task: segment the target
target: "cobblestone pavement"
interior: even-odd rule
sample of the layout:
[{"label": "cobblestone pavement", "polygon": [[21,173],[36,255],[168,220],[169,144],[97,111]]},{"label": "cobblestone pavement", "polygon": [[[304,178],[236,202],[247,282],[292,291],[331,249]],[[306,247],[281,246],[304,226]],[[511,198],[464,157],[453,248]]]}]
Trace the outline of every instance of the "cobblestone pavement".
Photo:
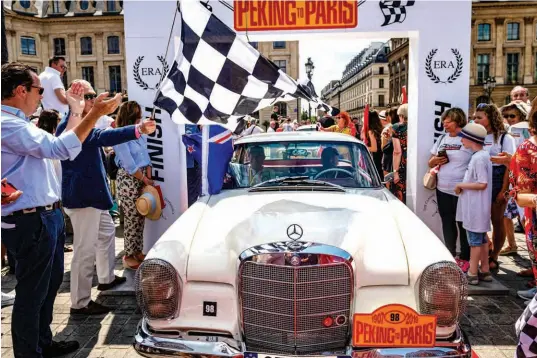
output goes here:
[{"label": "cobblestone pavement", "polygon": [[[70,272],[72,253],[65,253],[65,271],[64,280],[55,303],[52,330],[56,340],[77,340],[81,347],[79,351],[64,357],[111,357],[115,358],[130,357],[139,357],[132,348],[132,343],[137,324],[141,317],[134,296],[100,296],[96,289],[97,281],[95,276],[92,297],[95,301],[114,308],[114,311],[106,315],[85,317],[73,317],[69,316],[70,302]],[[464,329],[468,334],[475,350],[482,358],[514,357],[516,342],[514,324],[525,307],[523,301],[516,296],[516,290],[525,289],[526,279],[516,277],[516,273],[523,267],[530,267],[523,234],[517,234],[518,256],[500,258],[501,268],[497,276],[499,280],[510,288],[510,294],[506,296],[480,296],[470,297],[466,314],[461,323]],[[12,306],[1,309],[1,354],[3,358],[13,357],[11,331],[11,320]],[[116,240],[116,274],[120,275],[123,269],[120,260],[123,243],[121,230],[118,226],[118,236]],[[1,288],[4,293],[14,291],[15,280],[13,275],[8,275],[4,270],[2,274]]]}]

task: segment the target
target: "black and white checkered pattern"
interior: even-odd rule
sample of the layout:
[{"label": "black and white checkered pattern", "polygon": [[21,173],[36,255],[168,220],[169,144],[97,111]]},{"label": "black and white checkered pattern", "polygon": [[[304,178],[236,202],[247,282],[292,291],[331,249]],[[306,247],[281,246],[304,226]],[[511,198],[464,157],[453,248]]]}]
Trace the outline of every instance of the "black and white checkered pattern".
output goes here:
[{"label": "black and white checkered pattern", "polygon": [[322,108],[335,115],[339,111],[330,107],[319,100],[311,84],[299,84],[237,35],[198,1],[182,1],[180,11],[182,19],[181,46],[170,70],[160,85],[155,105],[167,111],[176,123],[213,124],[218,123],[233,131],[238,131],[244,122],[243,117],[273,104],[277,101],[301,98],[316,103],[318,108]]},{"label": "black and white checkered pattern", "polygon": [[379,5],[382,12],[384,16],[384,22],[382,26],[390,25],[396,22],[402,23],[406,18],[406,6],[413,6],[415,2],[414,0],[408,0],[406,1],[379,1]]},{"label": "black and white checkered pattern", "polygon": [[537,301],[535,296],[530,302],[516,323],[515,327],[516,329],[516,333],[519,339],[515,357],[520,358],[533,357],[537,356]]}]

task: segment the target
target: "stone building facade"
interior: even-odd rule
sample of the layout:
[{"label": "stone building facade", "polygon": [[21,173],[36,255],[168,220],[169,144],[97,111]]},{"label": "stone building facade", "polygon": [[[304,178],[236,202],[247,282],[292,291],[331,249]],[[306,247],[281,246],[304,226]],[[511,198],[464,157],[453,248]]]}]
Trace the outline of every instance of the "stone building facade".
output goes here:
[{"label": "stone building facade", "polygon": [[[299,75],[299,41],[277,41],[273,42],[252,42],[251,44],[258,49],[260,53],[271,60],[294,79],[298,79]],[[300,99],[291,101],[275,103],[275,107],[278,107],[278,113],[283,116],[288,116],[293,120],[298,119],[300,115]],[[260,119],[262,121],[269,121],[270,117],[273,112],[273,108],[266,108],[261,110],[252,116]]]},{"label": "stone building facade", "polygon": [[389,90],[388,55],[389,51],[389,47],[387,43],[375,42],[370,44],[368,48],[364,49],[347,64],[340,80],[332,80],[321,92],[322,99],[329,104],[349,113],[351,117],[363,118],[363,112],[367,103],[373,108],[384,108],[388,102]]},{"label": "stone building facade", "polygon": [[390,52],[388,56],[389,80],[389,96],[388,105],[391,106],[400,104],[401,89],[403,86],[407,86],[407,95],[408,93],[408,68],[409,60],[408,62],[409,54],[409,38],[392,38],[390,41]]},{"label": "stone building facade", "polygon": [[487,102],[488,98],[483,88],[483,83],[490,76],[495,78],[496,86],[491,95],[492,102],[500,106],[510,102],[510,92],[517,84],[529,89],[531,99],[537,96],[537,4],[533,1],[474,1],[472,7],[472,36],[470,76],[470,92],[469,107],[472,112],[478,103]]},{"label": "stone building facade", "polygon": [[68,84],[71,80],[82,78],[91,82],[97,92],[121,92],[127,89],[127,78],[125,61],[124,26],[121,1],[44,1],[40,3],[33,1],[17,1],[3,2],[5,13],[5,22],[9,60],[22,62],[34,68],[37,73],[42,72],[48,64],[48,59],[56,55],[65,57],[68,67],[64,82]]}]

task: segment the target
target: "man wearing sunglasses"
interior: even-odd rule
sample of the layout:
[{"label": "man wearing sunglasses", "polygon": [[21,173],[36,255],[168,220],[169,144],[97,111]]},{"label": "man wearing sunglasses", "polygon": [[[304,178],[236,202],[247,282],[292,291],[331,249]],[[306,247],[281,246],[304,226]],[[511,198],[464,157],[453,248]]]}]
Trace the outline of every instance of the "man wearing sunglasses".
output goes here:
[{"label": "man wearing sunglasses", "polygon": [[65,58],[60,56],[55,56],[49,60],[49,65],[39,76],[41,84],[44,89],[42,104],[45,110],[53,109],[59,112],[62,118],[68,111],[68,103],[66,98],[65,89],[62,80],[62,78],[67,68],[65,64]]},{"label": "man wearing sunglasses", "polygon": [[[60,206],[61,188],[51,159],[74,160],[82,150],[82,144],[93,129],[98,118],[115,110],[121,101],[121,94],[105,102],[105,93],[96,99],[91,111],[80,120],[78,124],[57,138],[30,123],[28,117],[35,112],[43,93],[39,77],[28,66],[21,63],[9,63],[1,67],[1,175],[14,189],[23,192],[16,201],[2,205],[1,222],[1,240],[16,260],[16,294],[11,325],[14,353],[15,357],[35,358],[60,356],[77,350],[79,346],[77,341],[53,342],[50,326],[53,318],[53,304],[64,275],[64,253],[63,248],[65,240],[64,221]],[[82,113],[80,101],[84,93],[81,85],[72,87],[67,93],[67,100],[78,113]]]}]

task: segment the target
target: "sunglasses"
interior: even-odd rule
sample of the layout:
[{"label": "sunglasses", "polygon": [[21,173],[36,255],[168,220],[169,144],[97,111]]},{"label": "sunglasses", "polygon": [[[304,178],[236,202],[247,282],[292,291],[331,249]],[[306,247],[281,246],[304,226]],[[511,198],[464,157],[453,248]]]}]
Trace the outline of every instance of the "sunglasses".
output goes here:
[{"label": "sunglasses", "polygon": [[39,86],[35,86],[33,85],[30,87],[39,89],[39,92],[38,90],[39,95],[42,95],[44,92],[44,88]]},{"label": "sunglasses", "polygon": [[505,114],[504,113],[503,118],[515,119],[518,116],[514,114]]},{"label": "sunglasses", "polygon": [[491,106],[489,104],[485,103],[482,103],[478,104],[476,108],[479,109],[483,109],[489,107],[487,106]]},{"label": "sunglasses", "polygon": [[95,94],[85,94],[84,97],[85,100],[92,100],[96,98],[98,96]]}]

